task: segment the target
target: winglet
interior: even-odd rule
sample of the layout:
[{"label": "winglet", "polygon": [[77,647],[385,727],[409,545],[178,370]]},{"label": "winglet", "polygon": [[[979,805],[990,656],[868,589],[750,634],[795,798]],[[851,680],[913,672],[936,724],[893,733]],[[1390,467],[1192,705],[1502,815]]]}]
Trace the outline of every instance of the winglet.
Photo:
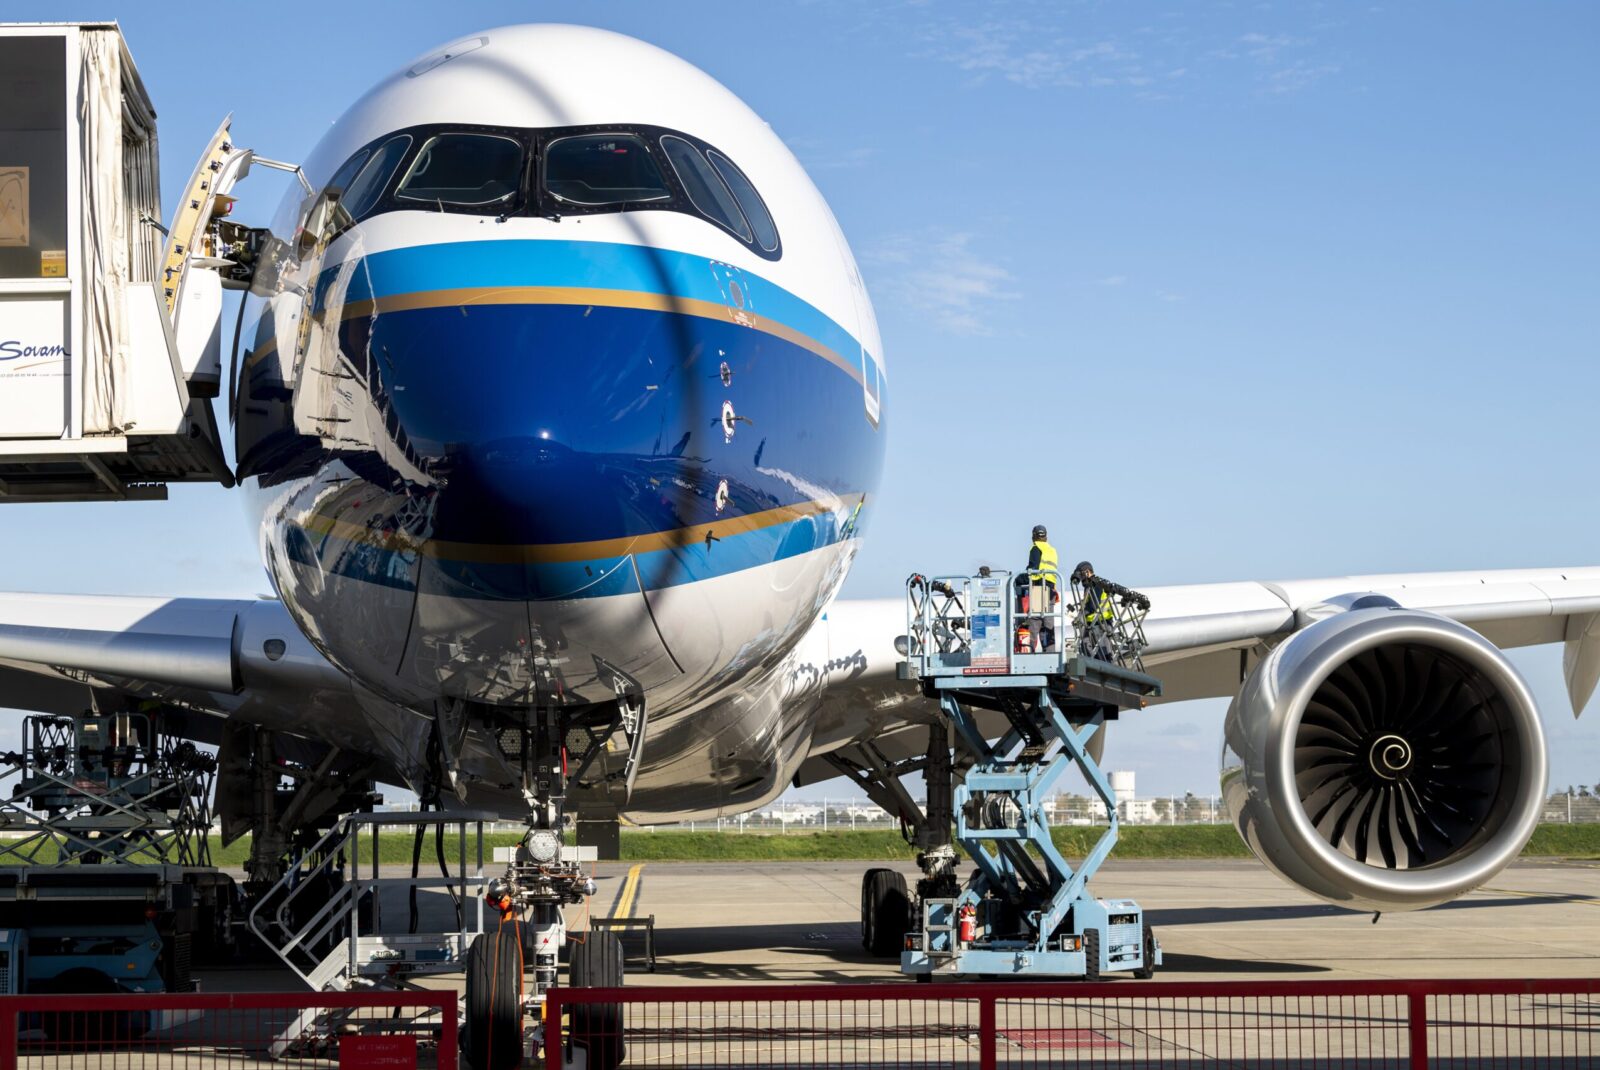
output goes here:
[{"label": "winglet", "polygon": [[1600,683],[1600,612],[1570,616],[1567,622],[1563,658],[1563,671],[1575,719],[1579,717]]}]

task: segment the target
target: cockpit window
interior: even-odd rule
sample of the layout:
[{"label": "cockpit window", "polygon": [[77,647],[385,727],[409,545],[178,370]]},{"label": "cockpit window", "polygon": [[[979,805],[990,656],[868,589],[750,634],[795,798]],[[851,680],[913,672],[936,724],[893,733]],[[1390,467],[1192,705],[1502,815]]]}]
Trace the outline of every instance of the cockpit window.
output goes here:
[{"label": "cockpit window", "polygon": [[319,242],[326,242],[348,227],[351,221],[343,206],[344,193],[350,182],[357,174],[370,155],[369,150],[364,148],[347,160],[334,174],[312,205],[299,231],[298,242],[301,255],[306,255]]},{"label": "cockpit window", "polygon": [[385,142],[374,154],[350,185],[343,198],[344,209],[352,219],[357,220],[364,218],[381,196],[398,164],[412,143],[410,135],[399,135]]},{"label": "cockpit window", "polygon": [[649,210],[679,213],[713,224],[753,254],[771,262],[783,259],[782,242],[772,215],[753,183],[728,155],[693,135],[653,125],[616,123],[540,128],[441,123],[398,128],[372,140],[349,158],[303,211],[295,237],[306,255],[317,242],[327,243],[362,220],[391,211],[417,210],[501,217],[536,216],[558,226],[565,217]]},{"label": "cockpit window", "polygon": [[343,164],[324,188],[324,192],[335,199],[340,198],[369,156],[369,149],[362,149]]},{"label": "cockpit window", "polygon": [[396,193],[397,200],[469,207],[511,203],[518,192],[522,171],[523,149],[519,142],[510,138],[486,134],[448,133],[431,138],[418,154]]},{"label": "cockpit window", "polygon": [[772,252],[778,249],[778,238],[775,225],[761,198],[746,176],[724,156],[714,150],[708,150],[706,155],[728,186],[753,229],[756,242],[765,251]]},{"label": "cockpit window", "polygon": [[547,143],[544,154],[544,189],[556,200],[570,204],[592,206],[669,200],[672,195],[644,140],[633,135],[603,133],[558,138]]},{"label": "cockpit window", "polygon": [[660,142],[694,206],[706,216],[722,225],[746,242],[753,240],[751,230],[730,191],[694,145],[683,138],[667,135],[661,138]]}]

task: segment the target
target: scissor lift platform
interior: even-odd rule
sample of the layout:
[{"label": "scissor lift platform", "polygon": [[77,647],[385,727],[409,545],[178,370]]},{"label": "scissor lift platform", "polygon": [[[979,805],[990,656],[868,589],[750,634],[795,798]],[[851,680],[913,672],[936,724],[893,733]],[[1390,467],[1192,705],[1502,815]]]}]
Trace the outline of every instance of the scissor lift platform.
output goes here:
[{"label": "scissor lift platform", "polygon": [[[990,571],[971,577],[910,578],[906,651],[899,675],[920,682],[926,697],[936,700],[974,762],[954,791],[956,841],[978,866],[971,880],[953,896],[921,895],[915,907],[901,962],[902,970],[923,979],[1021,975],[1096,978],[1106,972],[1126,971],[1149,978],[1163,955],[1137,902],[1095,898],[1087,884],[1118,841],[1115,795],[1090,750],[1091,738],[1110,720],[1160,694],[1160,681],[1142,671],[1143,618],[1150,605],[1143,595],[1093,577],[1074,576],[1067,602],[1057,595],[1068,586],[1050,570],[1017,574]],[[1062,856],[1052,840],[1043,805],[1064,772],[1077,766],[1107,809],[1108,827],[1076,869]],[[992,744],[977,724],[975,708],[1004,713],[1010,728]]]}]

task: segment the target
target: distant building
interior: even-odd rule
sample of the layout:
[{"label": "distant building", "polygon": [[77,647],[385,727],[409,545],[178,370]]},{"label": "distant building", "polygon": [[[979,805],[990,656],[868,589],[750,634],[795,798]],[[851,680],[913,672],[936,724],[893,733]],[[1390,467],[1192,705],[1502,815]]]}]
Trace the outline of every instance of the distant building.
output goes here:
[{"label": "distant building", "polygon": [[1130,798],[1125,801],[1119,799],[1118,806],[1119,819],[1130,824],[1139,824],[1154,823],[1169,820],[1167,816],[1162,815],[1157,812],[1155,799],[1140,799]]},{"label": "distant building", "polygon": [[1132,802],[1135,798],[1135,772],[1129,770],[1113,771],[1109,774],[1109,782],[1120,810],[1122,804]]}]

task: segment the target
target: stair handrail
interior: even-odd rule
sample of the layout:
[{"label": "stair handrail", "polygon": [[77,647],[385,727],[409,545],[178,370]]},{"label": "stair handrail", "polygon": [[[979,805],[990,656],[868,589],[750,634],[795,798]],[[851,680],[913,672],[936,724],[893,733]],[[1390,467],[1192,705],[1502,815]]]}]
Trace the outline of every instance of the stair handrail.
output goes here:
[{"label": "stair handrail", "polygon": [[[315,957],[309,946],[325,938],[354,893],[352,884],[342,883],[337,894],[332,897],[297,931],[287,911],[318,874],[327,871],[336,863],[343,848],[354,833],[347,814],[311,846],[300,854],[265,894],[258,898],[247,919],[248,927],[311,988],[316,989],[309,973],[301,968],[292,954],[297,951],[308,957]],[[269,919],[262,918],[262,911],[282,893],[282,897]],[[301,866],[320,851],[321,860],[302,873]],[[326,959],[318,959],[312,966],[313,973]],[[273,923],[282,935],[275,935],[268,930]]]}]

